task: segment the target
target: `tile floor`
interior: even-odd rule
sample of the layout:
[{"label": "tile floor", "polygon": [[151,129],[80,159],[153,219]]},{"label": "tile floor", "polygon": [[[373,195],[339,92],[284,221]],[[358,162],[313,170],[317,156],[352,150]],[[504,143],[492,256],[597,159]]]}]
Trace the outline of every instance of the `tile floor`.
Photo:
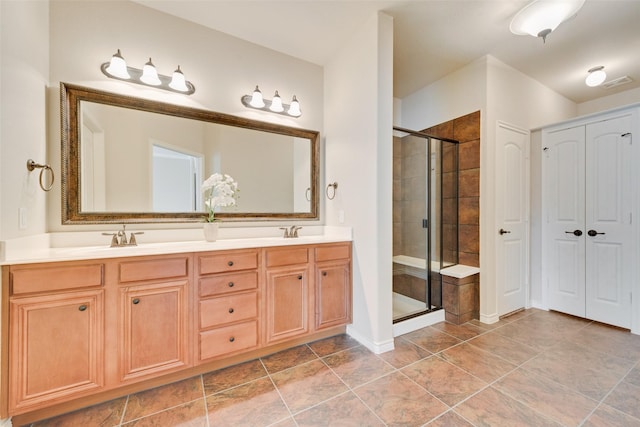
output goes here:
[{"label": "tile floor", "polygon": [[339,336],[300,346],[256,360],[115,400],[38,423],[33,426],[424,426],[640,426],[640,336],[592,322],[556,313],[532,309],[521,312],[490,326],[473,321],[460,326],[442,323],[396,338],[394,351],[377,356],[348,336]]}]

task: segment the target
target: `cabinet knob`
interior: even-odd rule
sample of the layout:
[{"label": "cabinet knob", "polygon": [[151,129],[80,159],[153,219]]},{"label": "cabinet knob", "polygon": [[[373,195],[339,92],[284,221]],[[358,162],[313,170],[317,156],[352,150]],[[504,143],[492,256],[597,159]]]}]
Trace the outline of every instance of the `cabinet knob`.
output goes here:
[{"label": "cabinet knob", "polygon": [[234,313],[234,309],[233,308],[229,308],[228,312],[231,314]]},{"label": "cabinet knob", "polygon": [[139,304],[140,300],[139,298],[134,298],[132,301],[133,304]]},{"label": "cabinet knob", "polygon": [[234,264],[234,262],[232,261],[228,261],[228,266],[233,266]]},{"label": "cabinet knob", "polygon": [[327,272],[325,271],[323,271],[322,274],[323,276],[327,276]]},{"label": "cabinet knob", "polygon": [[229,282],[228,285],[229,288],[234,287],[234,282]]},{"label": "cabinet knob", "polygon": [[233,336],[229,338],[229,342],[234,342],[235,340],[235,339]]},{"label": "cabinet knob", "polygon": [[302,275],[299,275],[298,278],[298,280],[302,280]]},{"label": "cabinet knob", "polygon": [[84,305],[80,305],[79,307],[79,311],[85,311],[87,308],[87,306],[83,304]]}]

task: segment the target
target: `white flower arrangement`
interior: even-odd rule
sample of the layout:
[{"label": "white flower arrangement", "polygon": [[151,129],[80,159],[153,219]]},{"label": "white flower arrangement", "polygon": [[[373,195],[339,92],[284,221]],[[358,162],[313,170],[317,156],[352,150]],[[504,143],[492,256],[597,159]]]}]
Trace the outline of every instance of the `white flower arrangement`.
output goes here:
[{"label": "white flower arrangement", "polygon": [[217,220],[215,217],[215,209],[218,207],[236,206],[237,191],[239,191],[237,182],[230,176],[226,174],[215,173],[203,182],[201,189],[205,198],[205,204],[208,211],[208,216],[204,218],[206,222],[213,222]]}]

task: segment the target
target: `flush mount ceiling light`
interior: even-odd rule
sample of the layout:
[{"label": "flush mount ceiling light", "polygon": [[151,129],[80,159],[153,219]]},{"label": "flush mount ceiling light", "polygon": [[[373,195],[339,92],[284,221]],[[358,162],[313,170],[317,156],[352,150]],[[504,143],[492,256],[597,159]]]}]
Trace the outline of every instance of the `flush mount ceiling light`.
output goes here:
[{"label": "flush mount ceiling light", "polygon": [[127,66],[126,62],[118,49],[109,62],[103,63],[101,66],[102,73],[111,78],[166,90],[189,95],[195,93],[195,88],[193,84],[185,79],[185,77],[179,65],[171,77],[164,75],[158,73],[151,59],[146,63],[142,69]]},{"label": "flush mount ceiling light", "polygon": [[526,6],[515,15],[511,22],[510,27],[511,32],[518,35],[530,35],[536,37],[541,37],[546,43],[546,37],[562,23],[577,13],[586,1],[584,0],[536,0]]},{"label": "flush mount ceiling light", "polygon": [[301,116],[300,105],[295,95],[294,95],[290,104],[283,103],[278,91],[276,91],[272,100],[265,100],[257,84],[252,94],[253,95],[245,95],[241,97],[242,104],[246,107],[260,110],[272,112],[292,117],[297,117]]},{"label": "flush mount ceiling light", "polygon": [[592,68],[588,70],[588,75],[585,80],[585,84],[590,87],[596,87],[600,85],[604,82],[606,78],[606,74],[604,71],[604,66],[598,66]]}]

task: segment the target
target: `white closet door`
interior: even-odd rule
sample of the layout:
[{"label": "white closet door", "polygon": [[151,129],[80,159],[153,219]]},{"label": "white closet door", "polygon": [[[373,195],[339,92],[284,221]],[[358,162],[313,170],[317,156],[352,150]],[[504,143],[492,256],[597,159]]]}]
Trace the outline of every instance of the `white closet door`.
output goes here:
[{"label": "white closet door", "polygon": [[529,132],[498,122],[496,144],[497,144],[496,173],[497,186],[496,191],[496,220],[499,236],[496,240],[496,286],[498,293],[498,314],[503,315],[525,307],[527,303],[529,268],[529,224],[528,220],[529,204],[529,147],[530,137]]},{"label": "white closet door", "polygon": [[592,124],[586,125],[586,189],[586,226],[585,230],[586,250],[586,318],[626,328],[630,328],[631,314],[631,300],[632,266],[635,261],[632,223],[633,199],[632,167],[631,124],[631,116],[627,116]]},{"label": "white closet door", "polygon": [[585,133],[584,126],[549,133],[544,142],[543,165],[543,199],[545,215],[544,236],[543,271],[547,278],[549,297],[549,308],[576,316],[585,317],[585,189]]}]

